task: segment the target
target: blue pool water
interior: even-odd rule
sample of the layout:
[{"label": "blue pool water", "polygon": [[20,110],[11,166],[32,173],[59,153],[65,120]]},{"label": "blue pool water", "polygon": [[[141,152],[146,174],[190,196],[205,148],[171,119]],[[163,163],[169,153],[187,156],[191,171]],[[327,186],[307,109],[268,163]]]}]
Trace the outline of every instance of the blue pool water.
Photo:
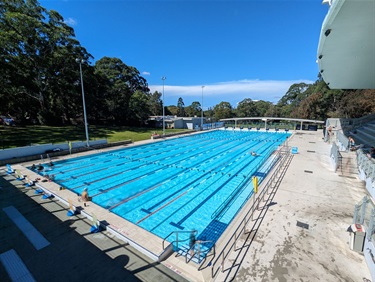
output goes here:
[{"label": "blue pool water", "polygon": [[[163,238],[167,236],[173,231],[182,231],[198,230],[198,239],[216,241],[240,209],[253,193],[252,175],[257,175],[260,183],[272,166],[272,157],[269,158],[276,148],[287,139],[290,133],[223,130],[209,132],[108,152],[56,162],[50,171],[43,172],[55,175],[55,182],[80,195],[86,187],[94,203]],[[252,151],[256,152],[258,156],[251,156]]]}]

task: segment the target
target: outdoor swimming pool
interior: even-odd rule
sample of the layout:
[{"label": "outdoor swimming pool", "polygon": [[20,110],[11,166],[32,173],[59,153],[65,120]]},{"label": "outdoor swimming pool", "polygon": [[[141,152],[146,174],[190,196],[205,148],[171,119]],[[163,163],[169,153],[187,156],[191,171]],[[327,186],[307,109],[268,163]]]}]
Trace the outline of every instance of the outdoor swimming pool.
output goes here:
[{"label": "outdoor swimming pool", "polygon": [[[46,171],[40,174],[54,174],[54,181],[72,191],[81,194],[86,187],[94,203],[151,232],[163,239],[174,231],[184,231],[197,230],[197,239],[216,242],[227,226],[253,193],[252,176],[257,175],[260,183],[271,168],[274,160],[271,155],[291,134],[283,132],[267,132],[224,130],[217,130],[208,132],[107,152],[67,160],[57,161],[52,168],[46,166]],[[251,155],[252,150],[256,152],[256,156]]]}]

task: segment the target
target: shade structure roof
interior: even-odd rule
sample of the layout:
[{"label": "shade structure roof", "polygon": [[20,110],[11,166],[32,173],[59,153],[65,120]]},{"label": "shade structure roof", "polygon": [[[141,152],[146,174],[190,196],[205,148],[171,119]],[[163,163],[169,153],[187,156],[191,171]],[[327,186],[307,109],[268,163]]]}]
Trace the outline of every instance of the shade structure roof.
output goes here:
[{"label": "shade structure roof", "polygon": [[317,61],[320,73],[325,81],[331,89],[375,89],[375,0],[326,0],[322,2],[331,5],[322,25],[317,55]]}]

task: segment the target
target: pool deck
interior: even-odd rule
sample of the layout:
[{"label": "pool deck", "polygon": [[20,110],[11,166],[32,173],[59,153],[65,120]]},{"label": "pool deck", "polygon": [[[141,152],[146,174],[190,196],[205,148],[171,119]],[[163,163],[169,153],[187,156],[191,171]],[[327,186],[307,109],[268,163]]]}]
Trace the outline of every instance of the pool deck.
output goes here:
[{"label": "pool deck", "polygon": [[[238,241],[236,251],[232,252],[215,281],[361,281],[371,276],[362,255],[349,249],[349,235],[346,229],[351,224],[354,207],[366,194],[364,185],[355,174],[340,175],[334,172],[329,157],[330,145],[322,141],[322,132],[304,131],[294,133],[288,145],[298,147],[298,154],[295,154],[281,182],[254,218],[247,227],[248,232],[242,235]],[[35,195],[35,189],[28,189],[12,175],[5,175],[4,167],[0,179],[1,209],[11,205],[17,208],[44,236],[51,244],[40,251],[35,250],[25,237],[7,217],[3,211],[1,213],[0,254],[12,249],[16,251],[34,277],[38,281],[76,281],[80,280],[103,281],[210,281],[209,272],[198,271],[195,263],[186,264],[184,258],[172,256],[161,262],[156,262],[154,258],[163,254],[162,239],[91,203],[84,208],[76,195],[68,190],[59,190],[59,186],[52,182],[37,182],[45,189],[56,195],[56,198],[42,200],[40,195]],[[106,231],[90,234],[93,215],[107,227]],[[26,169],[32,163],[23,163],[11,166],[32,179],[40,177]],[[68,198],[81,213],[72,217],[67,217]],[[0,265],[0,281],[10,281],[1,263]],[[150,251],[147,255],[136,246],[145,246]],[[150,140],[141,143],[157,142]],[[78,155],[88,154],[93,152],[85,152]],[[347,156],[354,156],[354,151]]]}]

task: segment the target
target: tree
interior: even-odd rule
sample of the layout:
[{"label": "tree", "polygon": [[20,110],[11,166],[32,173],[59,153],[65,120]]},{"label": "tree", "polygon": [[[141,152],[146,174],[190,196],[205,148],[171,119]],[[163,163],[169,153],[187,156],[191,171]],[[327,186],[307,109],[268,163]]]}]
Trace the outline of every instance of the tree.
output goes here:
[{"label": "tree", "polygon": [[77,71],[72,71],[72,66],[75,62],[75,58],[91,59],[91,57],[75,38],[73,29],[66,25],[61,15],[54,11],[48,11],[39,5],[36,0],[25,1],[21,0],[3,1],[0,7],[0,71],[2,75],[0,82],[0,101],[4,110],[13,112],[20,123],[26,115],[34,119],[38,118],[41,123],[61,123],[62,118],[69,109],[65,107],[61,92],[63,91],[65,95],[79,97],[79,92],[73,91],[76,87],[72,82],[77,75]]},{"label": "tree", "polygon": [[191,106],[185,107],[185,111],[186,115],[192,117],[196,116],[200,116],[202,111],[201,104],[199,102],[195,101],[190,105]]},{"label": "tree", "polygon": [[171,106],[166,106],[165,109],[165,115],[169,115],[178,116],[178,107],[174,105],[169,105]]},{"label": "tree", "polygon": [[344,94],[344,91],[335,89],[335,90],[329,88],[325,82],[321,79],[319,79],[310,87],[312,93],[321,93],[320,103],[320,119],[324,120],[329,117],[339,117],[338,114],[340,111],[339,107],[339,102],[342,98]]},{"label": "tree", "polygon": [[320,107],[319,107],[322,94],[318,92],[315,93],[311,95],[310,95],[302,101],[298,107],[293,110],[292,115],[293,116],[297,118],[308,119],[319,119],[320,115]]},{"label": "tree", "polygon": [[358,118],[375,112],[375,103],[374,99],[375,93],[375,89],[368,89],[364,90],[349,90],[345,91],[345,95],[343,95],[338,103],[340,116],[350,118]]},{"label": "tree", "polygon": [[[265,101],[261,100],[254,102],[257,114],[257,116],[261,117],[268,116],[273,116],[274,114],[274,112],[272,110],[272,109],[274,105],[270,102]],[[271,113],[267,114],[269,110],[270,112]]]},{"label": "tree", "polygon": [[230,103],[228,102],[222,102],[220,103],[214,107],[213,112],[214,110],[214,117],[217,121],[218,120],[226,118],[230,118],[233,117],[232,107]]},{"label": "tree", "polygon": [[239,117],[254,117],[258,116],[258,112],[257,114],[255,103],[249,98],[247,98],[239,102],[239,103],[236,110],[236,116]]},{"label": "tree", "polygon": [[273,104],[271,102],[270,105],[262,116],[271,117],[281,117],[281,107]]},{"label": "tree", "polygon": [[[108,86],[103,94],[103,101],[106,105],[108,109],[108,116],[114,120],[119,124],[128,124],[133,122],[132,117],[130,114],[133,113],[130,109],[130,100],[132,96],[137,90],[147,94],[149,91],[146,80],[140,76],[139,72],[136,68],[128,66],[121,61],[120,59],[116,58],[103,57],[95,63],[95,74],[100,76],[107,80],[107,84]],[[147,108],[146,112],[150,112]]]},{"label": "tree", "polygon": [[151,112],[149,108],[149,99],[148,94],[145,93],[139,90],[138,90],[131,96],[130,101],[130,106],[129,104],[130,111],[130,115],[129,117],[131,126],[132,125],[143,126],[147,120],[150,115]]},{"label": "tree", "polygon": [[294,108],[298,107],[299,103],[305,98],[306,98],[306,93],[304,92],[308,89],[309,85],[305,83],[298,83],[300,84],[295,84],[291,85],[289,89],[285,95],[281,98],[277,104],[277,106],[281,108],[281,116],[284,117],[292,117],[291,114]]},{"label": "tree", "polygon": [[339,102],[342,98],[344,91],[340,90],[331,90],[322,79],[318,79],[316,82],[308,86],[304,93],[305,98],[297,105],[291,110],[290,116],[298,118],[319,119],[324,120],[328,117],[337,117],[338,112]]},{"label": "tree", "polygon": [[212,108],[210,107],[206,110],[205,114],[206,118],[207,116],[211,122],[215,122],[216,120],[214,117],[214,112]]},{"label": "tree", "polygon": [[186,115],[184,107],[184,103],[182,98],[181,97],[178,99],[177,108],[177,116],[180,117],[185,117]]},{"label": "tree", "polygon": [[163,103],[161,99],[162,93],[155,91],[154,93],[149,96],[149,107],[151,115],[157,116],[158,115],[162,115],[163,109],[162,110],[163,104]]}]

